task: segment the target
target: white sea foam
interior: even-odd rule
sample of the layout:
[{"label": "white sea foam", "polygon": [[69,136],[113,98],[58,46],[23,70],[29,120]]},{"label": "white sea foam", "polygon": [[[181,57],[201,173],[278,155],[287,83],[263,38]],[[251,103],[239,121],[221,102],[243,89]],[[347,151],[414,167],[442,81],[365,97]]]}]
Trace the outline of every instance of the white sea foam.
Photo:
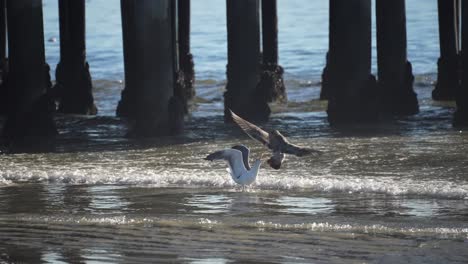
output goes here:
[{"label": "white sea foam", "polygon": [[[94,225],[113,226],[141,226],[148,227],[189,228],[206,228],[210,229],[221,230],[233,228],[237,229],[242,228],[254,228],[263,231],[279,230],[286,231],[294,231],[333,232],[341,232],[376,235],[383,234],[388,234],[392,235],[399,234],[410,236],[419,236],[423,235],[447,238],[468,238],[468,228],[455,228],[431,226],[425,227],[403,226],[396,226],[381,224],[356,224],[340,223],[320,222],[288,223],[275,222],[259,220],[254,222],[246,221],[241,223],[237,222],[232,222],[228,219],[222,220],[217,220],[205,218],[168,219],[164,218],[146,217],[108,216],[43,216],[39,217],[23,216],[15,219],[15,221],[27,222],[34,224],[57,225],[55,224],[65,225],[96,226]],[[4,219],[0,218],[0,222],[5,221],[12,221],[12,219]]]},{"label": "white sea foam", "polygon": [[468,237],[468,228],[456,228],[434,227],[423,227],[419,228],[409,227],[394,227],[377,224],[373,225],[362,225],[340,224],[336,224],[325,222],[302,223],[298,224],[285,224],[270,222],[258,221],[254,224],[258,228],[285,230],[307,230],[323,232],[351,232],[373,234],[386,234],[425,235],[423,234],[429,235],[434,234],[446,237],[460,237],[464,238]]},{"label": "white sea foam", "polygon": [[[153,187],[184,186],[228,188],[232,188],[236,186],[224,170],[205,168],[195,168],[191,169],[185,168],[154,169],[118,166],[100,166],[80,168],[74,168],[61,166],[32,169],[28,167],[17,166],[7,169],[0,169],[0,185],[6,185],[27,182],[41,182],[75,184],[115,184],[148,185]],[[280,190],[295,189],[302,189],[319,192],[371,193],[380,193],[392,195],[417,195],[446,198],[468,199],[468,182],[456,182],[448,180],[418,179],[410,175],[394,177],[388,176],[362,177],[327,174],[319,175],[313,175],[303,171],[294,171],[296,172],[262,170],[252,189],[276,189]]]}]

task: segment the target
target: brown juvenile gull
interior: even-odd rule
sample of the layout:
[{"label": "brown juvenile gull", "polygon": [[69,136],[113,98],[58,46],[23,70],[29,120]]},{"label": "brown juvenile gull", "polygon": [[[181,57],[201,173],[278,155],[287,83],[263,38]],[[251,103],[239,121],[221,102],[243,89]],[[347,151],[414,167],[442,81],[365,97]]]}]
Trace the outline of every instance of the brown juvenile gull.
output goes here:
[{"label": "brown juvenile gull", "polygon": [[268,132],[249,122],[240,117],[236,114],[230,110],[232,118],[247,135],[253,139],[258,141],[270,149],[273,153],[270,159],[267,160],[267,162],[272,168],[276,169],[280,169],[281,166],[286,154],[291,154],[300,157],[305,156],[311,154],[321,154],[321,152],[310,148],[302,147],[295,145],[291,143],[277,130],[273,130]]}]

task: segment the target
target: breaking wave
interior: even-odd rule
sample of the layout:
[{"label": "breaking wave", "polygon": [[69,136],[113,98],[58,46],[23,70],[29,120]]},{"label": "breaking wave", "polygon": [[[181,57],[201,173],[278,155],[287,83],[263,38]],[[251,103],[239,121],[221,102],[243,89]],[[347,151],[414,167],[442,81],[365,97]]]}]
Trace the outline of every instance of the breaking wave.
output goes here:
[{"label": "breaking wave", "polygon": [[[31,169],[27,167],[17,167],[13,169],[0,169],[0,186],[28,182],[39,182],[73,184],[110,184],[147,185],[153,187],[200,187],[235,188],[236,184],[231,179],[227,172],[218,169],[214,170],[203,168],[146,169],[121,166],[117,166],[74,169],[61,167],[46,170],[36,169]],[[319,192],[370,193],[381,193],[391,195],[404,195],[425,196],[441,198],[449,198],[468,199],[468,184],[458,183],[442,180],[434,180],[414,179],[410,177],[387,177],[383,176],[365,177],[334,175],[329,174],[323,175],[312,175],[306,172],[294,171],[288,174],[274,172],[270,170],[265,170],[260,172],[256,182],[250,189],[255,190],[286,190],[295,189]]]}]

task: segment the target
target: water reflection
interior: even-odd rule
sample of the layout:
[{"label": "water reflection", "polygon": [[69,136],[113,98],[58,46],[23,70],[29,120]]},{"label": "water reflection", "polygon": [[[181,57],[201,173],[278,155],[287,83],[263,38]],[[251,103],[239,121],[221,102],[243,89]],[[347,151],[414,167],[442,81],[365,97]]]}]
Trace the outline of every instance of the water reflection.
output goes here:
[{"label": "water reflection", "polygon": [[47,199],[47,192],[45,187],[41,184],[22,184],[18,186],[9,186],[0,188],[0,214],[19,214],[23,213],[28,214],[38,214],[44,212],[46,207],[48,206]]},{"label": "water reflection", "polygon": [[43,248],[34,248],[27,245],[22,245],[20,246],[4,244],[5,243],[0,241],[0,263],[42,263],[43,252]]},{"label": "water reflection", "polygon": [[126,187],[120,186],[121,187],[115,186],[108,186],[105,185],[101,186],[92,186],[89,191],[93,193],[91,202],[89,206],[91,210],[95,213],[110,213],[108,214],[116,213],[120,214],[126,209],[130,202],[123,200],[118,192],[118,190]]},{"label": "water reflection", "polygon": [[[42,183],[0,188],[0,232],[3,239],[0,243],[0,262],[63,262],[67,263],[108,262],[136,263],[154,259],[188,263],[246,263],[250,260],[287,263],[311,260],[318,254],[318,259],[325,259],[334,255],[367,257],[380,250],[389,251],[394,248],[395,252],[414,246],[416,242],[426,237],[441,236],[440,232],[447,232],[456,238],[446,237],[453,247],[460,248],[464,242],[460,237],[466,234],[466,212],[468,204],[457,200],[428,200],[420,198],[413,199],[379,194],[291,192],[252,190],[247,193],[231,189],[187,188],[157,188],[108,185],[80,186]],[[453,230],[443,222],[447,217],[453,217]],[[19,201],[35,205],[34,209],[25,207]],[[20,194],[23,200],[5,199]],[[310,243],[321,251],[310,252]],[[265,223],[268,228],[256,227],[259,222]],[[316,225],[325,228],[311,228]]]},{"label": "water reflection", "polygon": [[184,199],[183,206],[188,207],[190,212],[197,214],[224,214],[237,215],[258,213],[262,210],[259,206],[260,198],[255,192],[228,192],[224,194],[215,193],[195,194]]},{"label": "water reflection", "polygon": [[192,258],[188,258],[186,259],[182,259],[183,262],[186,262],[192,264],[222,264],[233,263],[223,258],[204,258],[196,259]]},{"label": "water reflection", "polygon": [[66,263],[86,263],[87,261],[86,257],[84,255],[83,250],[82,248],[78,248],[66,247],[65,246],[60,249],[59,250],[60,258],[59,256],[56,260],[50,261],[54,263],[55,263],[59,260],[61,260],[65,262]]},{"label": "water reflection", "polygon": [[262,204],[261,194],[254,192],[233,192],[231,194],[232,198],[232,202],[229,207],[231,214],[239,215],[241,216],[246,215],[244,216],[249,216],[261,213],[263,209]]},{"label": "water reflection", "polygon": [[197,213],[206,214],[217,214],[224,213],[228,212],[231,204],[233,200],[226,195],[214,195],[206,194],[208,195],[196,194],[192,196],[187,198],[184,203],[186,205],[194,208],[193,211]]},{"label": "water reflection", "polygon": [[334,206],[331,200],[329,199],[317,197],[317,198],[300,197],[286,196],[282,196],[274,201],[270,202],[270,204],[274,204],[279,206],[278,212],[297,214],[310,214],[329,213],[334,210]]},{"label": "water reflection", "polygon": [[401,207],[401,200],[393,196],[389,196],[382,194],[362,193],[358,194],[350,193],[342,197],[332,197],[333,202],[335,205],[334,215],[360,215],[364,217],[374,218],[383,216],[387,217],[407,215],[407,208]]},{"label": "water reflection", "polygon": [[47,204],[47,210],[51,211],[62,210],[63,213],[70,214],[82,214],[88,212],[92,201],[92,196],[89,191],[89,186],[83,185],[67,185],[63,184],[53,185],[46,185],[41,184],[46,188],[46,193],[45,197]]},{"label": "water reflection", "polygon": [[435,201],[418,199],[412,199],[410,200],[403,200],[401,204],[403,207],[407,208],[408,211],[407,211],[409,215],[411,215],[419,217],[431,217],[436,215],[438,210],[440,209],[438,204]]},{"label": "water reflection", "polygon": [[89,191],[90,191],[89,186],[83,185],[65,185],[63,193],[63,200],[64,208],[67,208],[70,212],[75,214],[78,213],[83,213],[87,211],[92,201],[92,197]]},{"label": "water reflection", "polygon": [[314,214],[329,213],[333,211],[335,206],[332,200],[320,197],[315,197],[311,198],[307,197],[289,196],[264,193],[260,194],[253,192],[233,192],[225,194],[214,193],[202,194],[195,194],[189,197],[185,198],[183,205],[189,207],[193,213],[200,214],[228,214],[241,216],[244,215],[278,213],[291,214]]}]

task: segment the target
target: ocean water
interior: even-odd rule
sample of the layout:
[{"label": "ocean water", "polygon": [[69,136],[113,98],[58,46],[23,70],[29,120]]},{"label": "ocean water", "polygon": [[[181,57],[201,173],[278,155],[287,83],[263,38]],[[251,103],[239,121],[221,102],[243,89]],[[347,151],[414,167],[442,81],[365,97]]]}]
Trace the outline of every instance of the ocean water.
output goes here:
[{"label": "ocean water", "polygon": [[[192,51],[195,62],[197,96],[192,103],[184,134],[178,136],[140,140],[126,138],[127,124],[114,116],[124,81],[119,0],[87,0],[87,52],[94,84],[94,95],[100,113],[93,117],[57,115],[56,120],[60,133],[54,153],[0,155],[0,263],[139,263],[435,263],[468,263],[468,132],[451,128],[454,102],[433,102],[430,96],[436,76],[436,64],[439,53],[436,1],[407,0],[408,54],[416,77],[415,86],[420,105],[420,114],[395,120],[382,125],[344,132],[330,128],[326,120],[326,102],[319,101],[320,79],[328,44],[328,0],[278,0],[280,64],[285,68],[285,78],[289,101],[285,105],[272,104],[273,116],[263,127],[282,131],[292,142],[321,150],[324,155],[299,158],[289,156],[281,170],[274,170],[263,164],[256,183],[244,192],[232,182],[223,162],[208,163],[202,159],[211,152],[240,143],[251,146],[252,158],[258,158],[267,151],[243,134],[236,126],[223,123],[223,92],[225,83],[226,49],[225,0],[192,0]],[[59,60],[59,41],[57,1],[44,0],[46,51],[47,60],[53,70]],[[373,69],[376,73],[374,40]]]}]

